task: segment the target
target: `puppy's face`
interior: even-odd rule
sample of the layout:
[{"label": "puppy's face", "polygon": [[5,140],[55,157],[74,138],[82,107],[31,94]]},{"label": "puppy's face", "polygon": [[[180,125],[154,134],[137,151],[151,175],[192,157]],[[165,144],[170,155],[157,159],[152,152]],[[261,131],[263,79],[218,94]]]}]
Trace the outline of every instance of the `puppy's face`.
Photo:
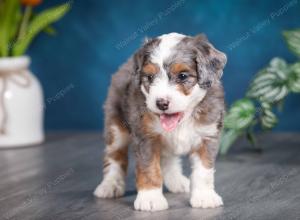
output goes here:
[{"label": "puppy's face", "polygon": [[162,127],[167,131],[173,130],[181,120],[185,114],[190,113],[197,104],[203,99],[206,94],[207,89],[221,77],[223,68],[226,62],[226,56],[222,53],[216,50],[207,40],[204,36],[190,37],[180,34],[172,33],[150,40],[136,53],[135,58],[137,65],[137,71],[141,89],[146,99],[146,105],[151,111],[159,115]]}]

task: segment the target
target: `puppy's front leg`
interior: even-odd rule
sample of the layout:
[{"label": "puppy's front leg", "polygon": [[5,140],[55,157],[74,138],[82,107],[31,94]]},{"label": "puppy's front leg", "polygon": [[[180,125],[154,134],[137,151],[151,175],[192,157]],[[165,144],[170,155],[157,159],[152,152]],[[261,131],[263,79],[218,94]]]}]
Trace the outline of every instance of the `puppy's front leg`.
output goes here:
[{"label": "puppy's front leg", "polygon": [[218,141],[210,139],[208,140],[203,140],[202,144],[198,150],[191,152],[190,158],[192,166],[191,183],[191,194],[190,203],[192,207],[197,208],[213,208],[224,205],[222,199],[215,191],[214,186],[214,163],[217,152],[218,146]]},{"label": "puppy's front leg", "polygon": [[162,177],[160,165],[160,150],[159,141],[152,139],[144,142],[141,145],[137,147],[136,154],[137,159],[136,170],[136,184],[138,192],[137,197],[134,203],[135,210],[148,211],[155,211],[167,209],[168,205],[167,201],[162,192]]}]

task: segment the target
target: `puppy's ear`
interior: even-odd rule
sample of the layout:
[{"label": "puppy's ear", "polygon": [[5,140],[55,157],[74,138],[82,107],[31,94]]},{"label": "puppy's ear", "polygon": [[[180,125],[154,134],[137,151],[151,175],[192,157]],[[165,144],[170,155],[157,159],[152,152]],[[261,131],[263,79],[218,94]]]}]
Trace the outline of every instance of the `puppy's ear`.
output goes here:
[{"label": "puppy's ear", "polygon": [[200,87],[204,89],[208,89],[212,84],[220,79],[223,73],[223,70],[226,64],[227,60],[227,59],[226,55],[222,52],[214,48],[214,46],[210,43],[209,42],[206,36],[202,34],[200,34],[193,38],[193,43],[196,49],[197,53],[196,57],[196,61],[198,77],[198,82]]},{"label": "puppy's ear", "polygon": [[143,40],[143,45],[144,45],[150,42],[152,39],[148,37],[145,37]]},{"label": "puppy's ear", "polygon": [[137,50],[134,55],[133,57],[134,63],[134,70],[133,74],[136,75],[138,75],[140,72],[141,71],[144,60],[144,55],[143,48],[142,48],[138,50]]},{"label": "puppy's ear", "polygon": [[148,57],[149,57],[154,48],[158,45],[159,41],[160,40],[156,39],[145,38],[143,43],[141,47],[135,53],[133,57],[134,65],[134,69],[133,73],[138,76],[142,69],[144,63],[147,58]]},{"label": "puppy's ear", "polygon": [[199,34],[194,37],[196,39],[194,40],[201,41],[202,40],[208,42],[208,39],[206,35],[202,33],[200,34]]}]

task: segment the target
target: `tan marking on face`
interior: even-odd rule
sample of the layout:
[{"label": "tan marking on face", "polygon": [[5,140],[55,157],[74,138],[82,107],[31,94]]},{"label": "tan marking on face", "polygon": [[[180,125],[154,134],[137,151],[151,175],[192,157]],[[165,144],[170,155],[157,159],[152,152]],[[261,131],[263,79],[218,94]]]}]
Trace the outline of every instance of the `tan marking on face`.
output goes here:
[{"label": "tan marking on face", "polygon": [[174,75],[174,77],[177,77],[178,74],[186,72],[187,74],[188,72],[189,77],[186,83],[179,83],[176,85],[176,89],[180,92],[187,96],[188,95],[191,93],[193,87],[197,82],[197,77],[196,72],[193,68],[188,65],[184,63],[175,63],[171,65],[170,69],[170,73]]},{"label": "tan marking on face", "polygon": [[147,74],[153,74],[153,75],[158,73],[159,71],[159,67],[156,65],[152,63],[147,63],[147,64],[143,66],[143,72]]},{"label": "tan marking on face", "polygon": [[174,63],[176,64],[172,64],[170,70],[171,73],[176,75],[183,72],[190,72],[191,70],[191,69],[187,64],[183,63]]},{"label": "tan marking on face", "polygon": [[181,84],[177,84],[176,87],[177,90],[187,96],[191,93],[191,89],[187,89],[184,85]]},{"label": "tan marking on face", "polygon": [[[149,113],[145,113],[143,116],[142,123],[142,130],[147,137],[151,142],[151,149],[148,151],[143,152],[151,154],[150,156],[150,160],[146,166],[141,166],[141,164],[145,163],[145,161],[141,161],[137,163],[136,172],[136,183],[138,190],[144,189],[148,189],[157,188],[162,186],[162,177],[160,165],[160,156],[161,152],[162,144],[161,136],[158,134],[152,131],[151,127],[155,116]],[[137,158],[140,159],[142,158]]]}]

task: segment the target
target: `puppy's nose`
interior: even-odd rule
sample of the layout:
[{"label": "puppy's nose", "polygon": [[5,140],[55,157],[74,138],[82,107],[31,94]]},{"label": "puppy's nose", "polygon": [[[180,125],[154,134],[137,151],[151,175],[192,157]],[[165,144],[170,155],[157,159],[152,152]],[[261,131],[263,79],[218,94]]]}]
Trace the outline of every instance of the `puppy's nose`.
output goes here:
[{"label": "puppy's nose", "polygon": [[156,102],[156,104],[158,108],[159,109],[163,111],[167,110],[169,105],[169,101],[165,99],[159,98],[161,99],[157,99]]}]

